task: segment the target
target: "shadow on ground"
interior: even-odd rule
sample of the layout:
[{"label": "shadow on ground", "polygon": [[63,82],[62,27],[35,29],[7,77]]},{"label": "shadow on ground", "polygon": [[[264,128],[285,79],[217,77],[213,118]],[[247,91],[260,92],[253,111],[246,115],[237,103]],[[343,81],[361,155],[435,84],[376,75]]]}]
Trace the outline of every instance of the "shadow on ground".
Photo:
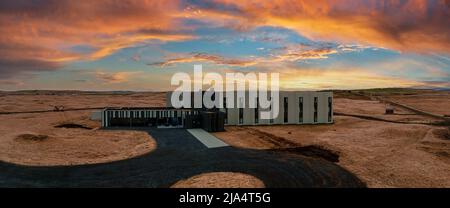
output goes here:
[{"label": "shadow on ground", "polygon": [[266,187],[366,187],[355,175],[335,164],[326,160],[307,157],[286,152],[242,149],[231,147],[225,147],[208,149],[184,129],[152,129],[140,129],[149,133],[157,141],[157,149],[149,153],[136,158],[108,163],[87,165],[71,166],[39,167],[32,167],[0,162],[0,187],[7,187],[168,187],[180,180],[188,178],[202,173],[213,172],[238,172],[248,174],[256,177],[263,181]]}]

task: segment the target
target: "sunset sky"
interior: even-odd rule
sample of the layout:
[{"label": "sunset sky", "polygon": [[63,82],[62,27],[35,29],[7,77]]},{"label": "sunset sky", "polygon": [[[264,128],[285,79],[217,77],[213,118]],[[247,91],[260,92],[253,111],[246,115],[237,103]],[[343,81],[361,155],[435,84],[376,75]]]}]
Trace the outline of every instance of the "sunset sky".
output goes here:
[{"label": "sunset sky", "polygon": [[0,90],[42,89],[111,90],[170,90],[170,78],[174,72],[192,72],[194,64],[203,64],[204,72],[280,72],[281,89],[294,90],[341,89],[387,87],[450,87],[450,0],[394,0],[390,1],[374,0],[295,1],[283,0],[268,1],[196,0],[185,1],[147,0],[82,0],[78,1],[66,0],[1,0],[0,5]]}]

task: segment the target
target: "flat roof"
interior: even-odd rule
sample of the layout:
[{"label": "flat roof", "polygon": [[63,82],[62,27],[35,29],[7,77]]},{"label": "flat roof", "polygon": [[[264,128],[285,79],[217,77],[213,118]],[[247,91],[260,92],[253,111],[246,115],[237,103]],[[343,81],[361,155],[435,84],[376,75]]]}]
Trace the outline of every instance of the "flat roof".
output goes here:
[{"label": "flat roof", "polygon": [[165,107],[107,107],[103,109],[106,110],[184,110],[189,111],[193,109],[194,108],[183,108]]}]

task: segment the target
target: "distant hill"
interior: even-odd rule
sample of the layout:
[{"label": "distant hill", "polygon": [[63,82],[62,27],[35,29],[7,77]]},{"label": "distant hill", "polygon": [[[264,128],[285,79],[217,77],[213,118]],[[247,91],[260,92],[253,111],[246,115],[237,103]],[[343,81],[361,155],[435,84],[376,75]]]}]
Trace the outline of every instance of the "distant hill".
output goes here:
[{"label": "distant hill", "polygon": [[128,91],[91,91],[69,90],[20,90],[18,91],[0,91],[0,94],[9,95],[128,95],[132,94],[151,93],[157,93],[159,92],[155,92],[147,91],[149,92]]}]

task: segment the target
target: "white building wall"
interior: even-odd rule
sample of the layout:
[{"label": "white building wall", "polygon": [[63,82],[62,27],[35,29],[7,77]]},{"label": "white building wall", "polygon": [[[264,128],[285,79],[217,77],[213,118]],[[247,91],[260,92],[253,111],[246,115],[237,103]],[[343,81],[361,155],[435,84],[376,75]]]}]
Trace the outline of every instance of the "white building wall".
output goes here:
[{"label": "white building wall", "polygon": [[318,103],[318,123],[327,123],[328,109],[327,104],[328,106],[327,98],[326,96],[320,95],[317,97],[319,98]]},{"label": "white building wall", "polygon": [[289,111],[288,116],[288,124],[297,124],[298,122],[298,99],[296,95],[296,93],[288,93],[288,107]]},{"label": "white building wall", "polygon": [[[243,110],[244,115],[243,120],[243,124],[239,124],[239,109],[236,107],[238,102],[235,91],[234,108],[228,108],[227,119],[226,125],[260,125],[283,124],[298,124],[331,123],[333,122],[333,116],[330,123],[328,120],[328,97],[333,97],[333,92],[296,91],[280,91],[279,98],[279,111],[278,118],[277,116],[271,124],[269,119],[264,120],[259,118],[259,124],[255,124],[255,111],[253,108],[249,108],[249,95],[246,91],[245,102],[246,106]],[[288,97],[288,122],[284,123],[284,97]],[[303,97],[303,122],[299,122],[299,97]],[[318,107],[317,122],[314,122],[314,97],[318,97]],[[167,106],[171,106],[170,101],[171,93],[167,93]],[[259,112],[267,110],[265,109],[259,108]],[[220,110],[225,112],[225,108]]]},{"label": "white building wall", "polygon": [[[332,122],[328,122],[328,97],[333,97],[332,92],[302,92],[280,91],[279,102],[279,113],[272,124],[268,118],[267,120],[259,119],[259,124],[255,124],[254,119],[254,108],[248,108],[249,101],[246,98],[246,108],[244,108],[244,124],[239,124],[239,111],[237,107],[228,110],[228,121],[227,125],[261,125],[282,124],[308,124],[333,123],[333,117],[331,121]],[[299,97],[303,97],[303,122],[299,122]],[[284,99],[286,96],[288,99],[288,122],[284,122]],[[317,97],[318,101],[317,111],[317,122],[314,122],[314,97]],[[260,112],[265,109],[258,108]],[[248,92],[245,97],[248,98]]]},{"label": "white building wall", "polygon": [[303,94],[304,100],[304,122],[302,123],[309,124],[313,123],[313,117],[314,111],[313,113],[314,103],[314,96],[311,95],[313,94],[305,93]]},{"label": "white building wall", "polygon": [[238,113],[239,113],[237,108],[228,108],[228,120],[227,125],[238,125]]}]

